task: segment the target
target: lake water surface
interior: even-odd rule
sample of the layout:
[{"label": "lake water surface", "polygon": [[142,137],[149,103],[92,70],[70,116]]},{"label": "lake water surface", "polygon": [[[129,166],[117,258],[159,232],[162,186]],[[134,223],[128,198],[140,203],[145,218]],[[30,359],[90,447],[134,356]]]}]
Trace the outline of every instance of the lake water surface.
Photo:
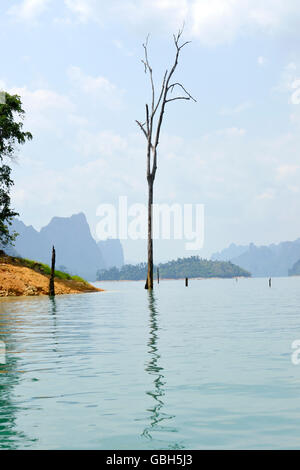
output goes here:
[{"label": "lake water surface", "polygon": [[184,281],[162,281],[152,295],[144,290],[142,282],[103,283],[106,293],[55,297],[54,301],[47,298],[0,299],[0,340],[6,343],[6,364],[0,365],[0,449],[260,449],[300,448],[300,367],[291,363],[291,343],[300,337],[300,278],[277,278],[270,290],[267,279],[215,280],[190,280],[190,288],[185,288]]}]

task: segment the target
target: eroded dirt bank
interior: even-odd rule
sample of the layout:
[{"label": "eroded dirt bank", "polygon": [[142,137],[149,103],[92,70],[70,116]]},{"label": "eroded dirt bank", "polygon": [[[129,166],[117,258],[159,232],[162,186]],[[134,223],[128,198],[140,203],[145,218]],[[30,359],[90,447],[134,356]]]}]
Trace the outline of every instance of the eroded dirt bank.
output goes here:
[{"label": "eroded dirt bank", "polygon": [[[12,258],[1,253],[0,254],[0,297],[15,296],[30,296],[49,295],[49,276],[38,272],[39,264],[36,264],[36,269],[32,269],[28,267],[22,266],[22,259]],[[75,280],[67,280],[55,278],[55,291],[57,295],[66,294],[77,294],[87,292],[101,292],[103,289],[98,289],[88,283]]]}]

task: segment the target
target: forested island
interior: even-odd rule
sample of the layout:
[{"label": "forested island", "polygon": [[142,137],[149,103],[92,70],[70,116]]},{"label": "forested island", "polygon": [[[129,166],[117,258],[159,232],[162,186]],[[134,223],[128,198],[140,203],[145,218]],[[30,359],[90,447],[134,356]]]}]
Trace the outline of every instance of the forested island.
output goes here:
[{"label": "forested island", "polygon": [[[197,256],[193,256],[188,258],[180,258],[166,263],[162,263],[154,267],[154,277],[157,278],[157,268],[159,268],[159,275],[161,279],[178,279],[187,277],[190,278],[224,278],[247,277],[252,276],[249,272],[230,262],[220,261],[214,261],[203,259]],[[97,274],[97,281],[104,281],[135,280],[144,280],[147,273],[147,263],[140,263],[136,265],[127,264],[119,269],[115,267],[105,270],[99,270]]]}]

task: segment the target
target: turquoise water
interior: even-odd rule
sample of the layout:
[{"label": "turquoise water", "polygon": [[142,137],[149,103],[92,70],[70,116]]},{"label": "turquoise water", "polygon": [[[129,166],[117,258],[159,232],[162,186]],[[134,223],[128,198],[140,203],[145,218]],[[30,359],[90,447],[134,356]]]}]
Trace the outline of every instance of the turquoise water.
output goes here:
[{"label": "turquoise water", "polygon": [[221,280],[192,280],[187,290],[183,281],[162,281],[152,296],[145,291],[141,282],[102,283],[105,293],[58,297],[54,300],[43,298],[4,299],[0,301],[0,339],[7,344],[7,364],[0,366],[0,448],[5,449],[251,449],[300,448],[300,367],[291,363],[291,343],[300,337],[300,278],[273,279],[273,288],[269,289],[267,279]]}]

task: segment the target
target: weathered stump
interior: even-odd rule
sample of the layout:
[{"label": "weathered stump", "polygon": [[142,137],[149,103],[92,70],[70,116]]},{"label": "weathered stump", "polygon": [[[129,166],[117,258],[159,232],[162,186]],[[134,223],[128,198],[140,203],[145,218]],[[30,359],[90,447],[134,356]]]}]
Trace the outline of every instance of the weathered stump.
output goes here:
[{"label": "weathered stump", "polygon": [[50,297],[54,297],[55,295],[55,286],[54,282],[55,272],[55,263],[56,255],[54,245],[52,248],[52,256],[51,271],[49,285],[49,295]]}]

